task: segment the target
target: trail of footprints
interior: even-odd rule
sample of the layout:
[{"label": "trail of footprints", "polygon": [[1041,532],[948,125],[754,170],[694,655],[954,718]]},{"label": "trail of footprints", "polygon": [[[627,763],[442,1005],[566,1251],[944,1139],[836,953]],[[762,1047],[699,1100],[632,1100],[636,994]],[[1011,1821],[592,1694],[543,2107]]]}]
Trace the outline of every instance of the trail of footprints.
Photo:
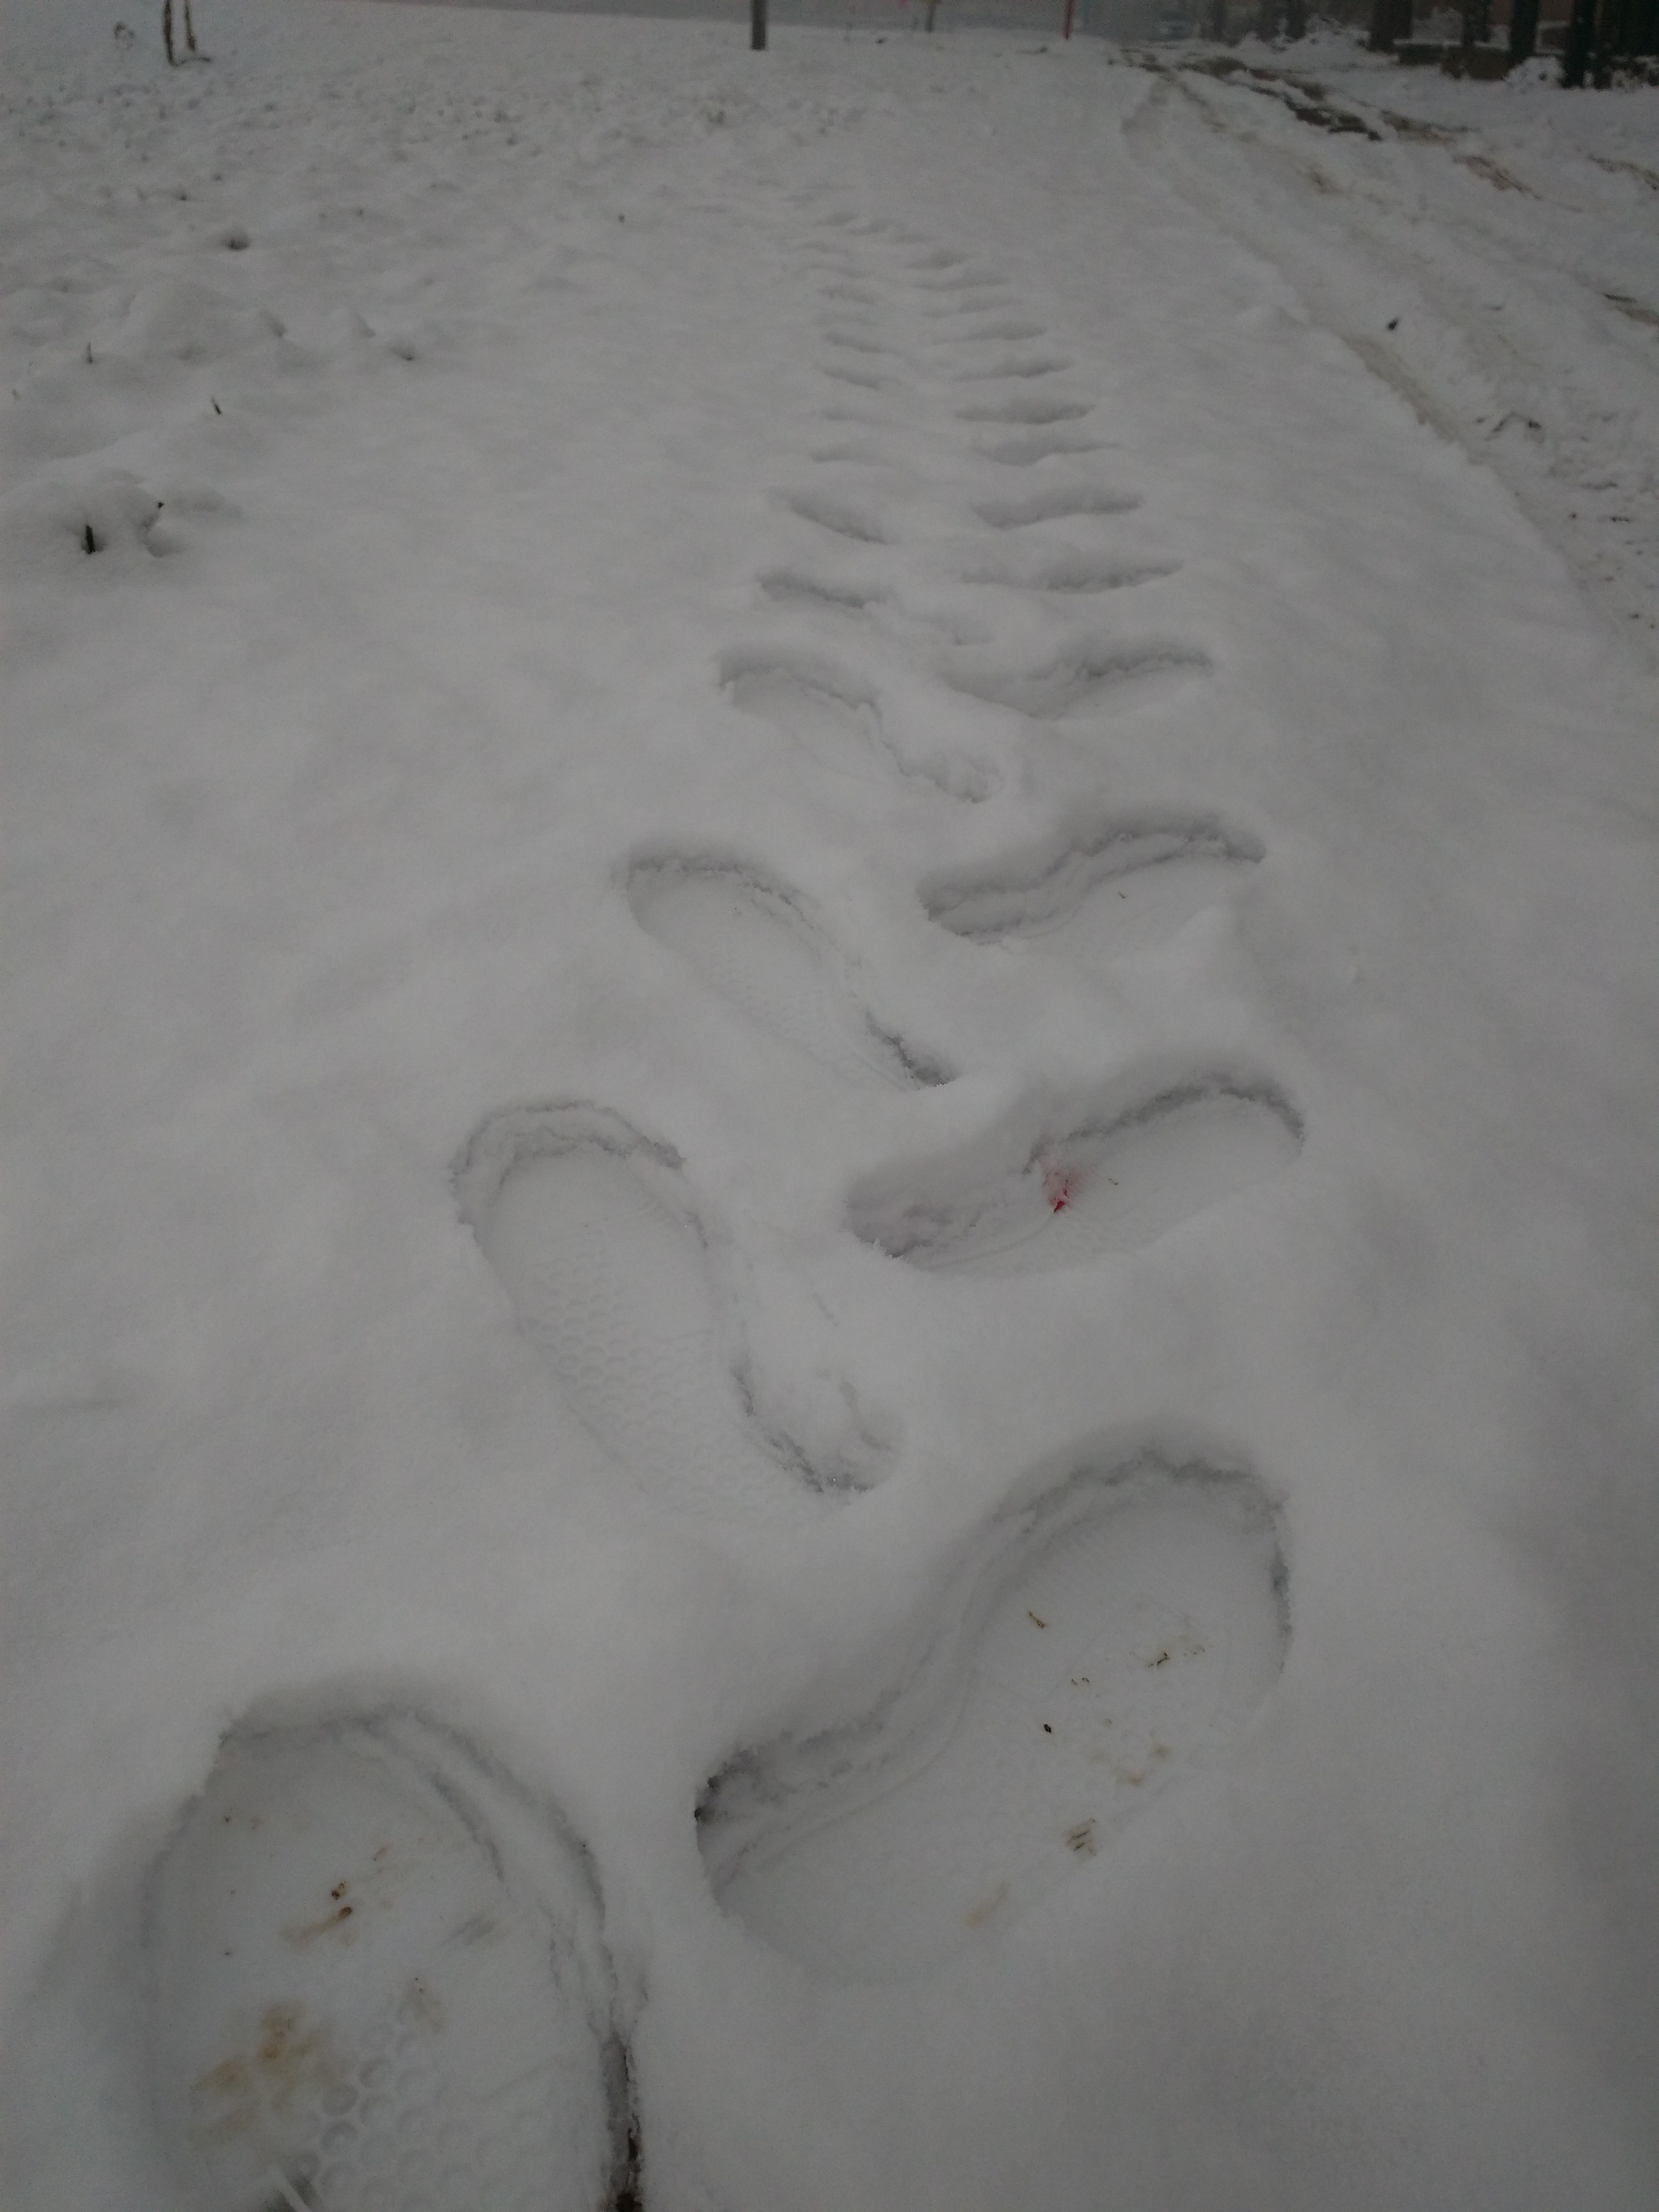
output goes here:
[{"label": "trail of footprints", "polygon": [[[478,1749],[412,1712],[386,1710],[234,1730],[153,1873],[145,1921],[151,1973],[150,2095],[190,2204],[214,2212],[617,2212],[641,2203],[637,2124],[592,1868],[560,1818]],[[922,1660],[864,1722],[742,1749],[709,1784],[696,1819],[708,1879],[726,1911],[812,1972],[878,1983],[931,1972],[1059,1887],[1155,1796],[1227,1752],[1279,1676],[1290,1636],[1285,1563],[1270,1493],[1249,1466],[1203,1464],[1150,1448],[1125,1462],[1082,1449],[1065,1478],[999,1516],[937,1595]],[[919,678],[1043,726],[1106,714],[1146,686],[1203,678],[1210,663],[1189,640],[1076,626],[1071,611],[1174,573],[1111,535],[1139,496],[1080,465],[1104,451],[1064,356],[994,273],[891,222],[834,215],[819,222],[825,380],[880,403],[866,415],[828,399],[817,477],[779,491],[799,549],[757,583],[787,635],[732,647],[717,671],[733,711],[767,722],[811,774],[858,777],[927,802],[982,806],[1003,788],[994,760],[930,748],[887,678],[860,668],[860,625],[936,643]],[[744,1304],[736,1245],[696,1195],[673,1146],[594,1102],[570,1099],[501,1110],[476,1129],[454,1168],[458,1208],[568,1405],[622,1469],[701,1510],[800,1525],[852,1504],[862,1479],[764,1425],[736,1316]],[[884,1266],[994,1278],[1099,1265],[1288,1168],[1304,1139],[1297,1106],[1267,1073],[1196,1057],[1187,1068],[1019,1110],[966,1148],[871,1176],[848,1194],[847,1227]],[[803,896],[747,856],[674,849],[635,860],[624,886],[634,923],[755,1029],[842,1085],[925,1095],[958,1073],[876,1006],[853,954]],[[1007,854],[919,886],[931,922],[964,942],[1096,966],[1145,949],[1223,899],[1265,854],[1255,836],[1202,811],[1132,819],[1102,807]],[[877,495],[885,436],[905,406],[923,410],[930,436],[962,436],[991,480],[944,536],[958,586],[1068,610],[1045,659],[1007,665],[987,649],[996,632],[911,611],[906,501]]]}]

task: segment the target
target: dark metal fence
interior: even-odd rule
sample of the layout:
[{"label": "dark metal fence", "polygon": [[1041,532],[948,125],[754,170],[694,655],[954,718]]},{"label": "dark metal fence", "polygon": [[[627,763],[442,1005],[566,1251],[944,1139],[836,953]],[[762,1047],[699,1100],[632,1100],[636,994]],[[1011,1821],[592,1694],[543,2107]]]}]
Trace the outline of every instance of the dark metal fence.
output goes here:
[{"label": "dark metal fence", "polygon": [[1568,87],[1581,87],[1589,82],[1605,88],[1620,66],[1659,55],[1659,0],[1573,0],[1564,58],[1563,83]]}]

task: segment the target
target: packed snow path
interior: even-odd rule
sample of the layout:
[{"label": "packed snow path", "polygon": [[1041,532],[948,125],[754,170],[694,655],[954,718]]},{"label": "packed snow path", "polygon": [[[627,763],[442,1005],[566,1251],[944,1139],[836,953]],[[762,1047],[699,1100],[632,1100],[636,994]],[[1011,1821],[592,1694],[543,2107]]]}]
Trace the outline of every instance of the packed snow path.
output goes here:
[{"label": "packed snow path", "polygon": [[[1656,727],[1637,526],[1599,583],[1528,488],[1473,463],[1457,409],[1406,404],[1394,356],[1354,343],[1355,279],[1249,128],[1252,93],[993,36],[909,41],[795,31],[753,58],[731,27],[303,4],[199,13],[210,63],[173,73],[85,0],[16,34],[0,571],[13,614],[8,726],[7,1891],[5,2202],[231,2212],[649,2205],[651,2212],[1638,2209],[1655,2193],[1652,1698]],[[1634,393],[1613,443],[1641,489],[1648,372],[1589,335],[1581,375]]]}]

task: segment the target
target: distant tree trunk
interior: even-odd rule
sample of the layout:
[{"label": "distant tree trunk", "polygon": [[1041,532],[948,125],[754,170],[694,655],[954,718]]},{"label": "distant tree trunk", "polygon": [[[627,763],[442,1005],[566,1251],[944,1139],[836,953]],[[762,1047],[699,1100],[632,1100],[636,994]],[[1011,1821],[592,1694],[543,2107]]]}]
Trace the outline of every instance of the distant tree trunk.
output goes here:
[{"label": "distant tree trunk", "polygon": [[934,30],[938,0],[927,0],[925,20],[925,31],[931,34]]},{"label": "distant tree trunk", "polygon": [[1398,42],[1410,38],[1413,27],[1413,0],[1373,0],[1368,44],[1373,52],[1393,52]]},{"label": "distant tree trunk", "polygon": [[1583,86],[1595,35],[1597,0],[1573,0],[1564,52],[1562,83],[1565,88],[1578,88]]},{"label": "distant tree trunk", "polygon": [[751,51],[763,51],[767,46],[767,0],[751,0],[750,18],[751,36],[750,40]]},{"label": "distant tree trunk", "polygon": [[1476,44],[1485,45],[1489,36],[1491,25],[1491,0],[1461,0],[1462,30],[1461,43],[1463,52],[1467,55]]},{"label": "distant tree trunk", "polygon": [[1285,34],[1287,40],[1293,43],[1305,38],[1308,28],[1308,13],[1307,0],[1285,0],[1284,16]]},{"label": "distant tree trunk", "polygon": [[176,65],[177,62],[173,40],[173,0],[164,0],[162,14],[162,33],[167,59],[169,65]]},{"label": "distant tree trunk", "polygon": [[1227,0],[1209,0],[1206,14],[1206,31],[1209,37],[1217,43],[1224,43],[1227,36]]},{"label": "distant tree trunk", "polygon": [[198,46],[191,18],[190,0],[183,0],[183,15],[187,51],[192,55],[197,53]]},{"label": "distant tree trunk", "polygon": [[1281,0],[1260,0],[1255,21],[1256,36],[1264,42],[1271,42],[1276,35],[1279,26]]},{"label": "distant tree trunk", "polygon": [[1532,57],[1535,48],[1540,0],[1512,0],[1509,50],[1511,65],[1518,65]]}]

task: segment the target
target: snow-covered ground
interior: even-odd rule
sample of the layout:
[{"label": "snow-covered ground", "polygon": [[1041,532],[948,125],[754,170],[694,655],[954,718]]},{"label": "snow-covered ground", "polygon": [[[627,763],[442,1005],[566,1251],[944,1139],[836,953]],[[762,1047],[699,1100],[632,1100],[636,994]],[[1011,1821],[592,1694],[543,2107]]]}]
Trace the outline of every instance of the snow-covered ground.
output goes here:
[{"label": "snow-covered ground", "polygon": [[259,0],[196,9],[204,62],[167,73],[150,15],[116,38],[121,0],[34,0],[7,20],[1,578],[6,599],[5,2112],[7,2208],[649,2212],[1648,2212],[1658,2187],[1655,1109],[1658,1108],[1659,96],[1444,83],[1318,40],[1247,82],[1050,36],[788,29],[753,57],[741,26]]},{"label": "snow-covered ground", "polygon": [[1232,54],[1181,48],[1145,57],[1166,74],[1130,128],[1136,146],[1224,228],[1277,265],[1321,326],[1334,331],[1430,424],[1492,466],[1615,623],[1636,623],[1650,652],[1659,632],[1659,118],[1651,91],[1561,96],[1559,62],[1541,58],[1498,85],[1452,81],[1433,69],[1401,70],[1330,32],[1280,54],[1247,40]]}]

